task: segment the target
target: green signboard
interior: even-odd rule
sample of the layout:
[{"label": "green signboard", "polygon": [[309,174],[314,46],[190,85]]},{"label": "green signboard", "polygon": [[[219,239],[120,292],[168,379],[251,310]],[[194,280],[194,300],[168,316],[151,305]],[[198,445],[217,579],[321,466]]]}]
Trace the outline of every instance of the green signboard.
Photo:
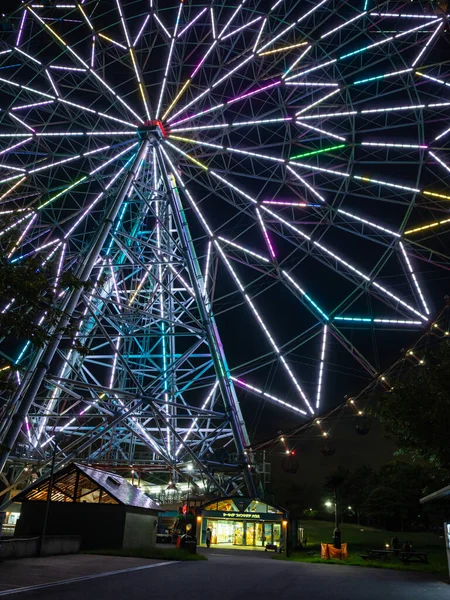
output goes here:
[{"label": "green signboard", "polygon": [[282,514],[268,513],[237,512],[229,511],[226,512],[222,511],[211,511],[205,510],[201,513],[203,517],[208,517],[224,519],[260,521],[279,521],[283,520],[284,516]]}]

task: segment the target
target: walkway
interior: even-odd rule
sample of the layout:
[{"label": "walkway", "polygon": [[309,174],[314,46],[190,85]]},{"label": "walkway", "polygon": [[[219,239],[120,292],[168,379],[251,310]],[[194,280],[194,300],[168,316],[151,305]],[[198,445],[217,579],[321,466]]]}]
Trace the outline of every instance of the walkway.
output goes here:
[{"label": "walkway", "polygon": [[[16,593],[0,592],[0,596],[17,600],[85,600],[89,598],[116,600],[141,600],[146,597],[155,600],[297,600],[302,597],[316,600],[445,600],[450,597],[450,588],[448,584],[431,577],[398,571],[329,565],[300,563],[263,559],[267,554],[215,550],[211,552],[207,561],[176,563],[166,563],[114,557],[115,566],[122,570],[129,568],[134,570],[78,581]],[[39,567],[51,570],[55,567],[55,561],[86,561],[84,566],[88,569],[91,558],[104,562],[105,571],[112,570],[111,557],[59,557],[52,559],[29,559],[37,567],[36,561],[42,561]],[[26,560],[22,560],[24,574],[22,585],[29,585]],[[78,562],[78,568],[71,567],[71,575],[82,566]],[[3,574],[8,578],[9,567]],[[7,563],[0,565],[2,571]]]}]

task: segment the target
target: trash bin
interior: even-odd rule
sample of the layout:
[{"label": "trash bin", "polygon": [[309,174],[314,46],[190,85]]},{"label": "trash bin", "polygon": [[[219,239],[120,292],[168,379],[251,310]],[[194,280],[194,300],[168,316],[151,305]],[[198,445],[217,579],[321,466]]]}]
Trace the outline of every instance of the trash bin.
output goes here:
[{"label": "trash bin", "polygon": [[185,534],[181,536],[179,548],[193,554],[196,554],[197,545],[197,541],[196,537],[186,534]]}]

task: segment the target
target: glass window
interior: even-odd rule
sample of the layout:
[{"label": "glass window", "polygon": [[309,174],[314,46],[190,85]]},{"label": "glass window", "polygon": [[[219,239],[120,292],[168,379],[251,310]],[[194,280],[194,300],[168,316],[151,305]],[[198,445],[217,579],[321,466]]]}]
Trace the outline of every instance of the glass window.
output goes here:
[{"label": "glass window", "polygon": [[236,505],[231,498],[218,501],[214,502],[204,507],[204,510],[218,511],[229,512],[231,511],[236,512],[240,512]]},{"label": "glass window", "polygon": [[264,545],[273,543],[273,537],[272,533],[273,527],[272,523],[265,523],[264,526]]},{"label": "glass window", "polygon": [[274,523],[273,526],[273,543],[276,544],[280,544],[281,534],[281,524],[279,523]]},{"label": "glass window", "polygon": [[279,514],[283,514],[282,511],[275,507],[268,505],[267,508],[267,512],[270,513]]},{"label": "glass window", "polygon": [[239,512],[237,507],[234,502],[230,499],[225,499],[227,500],[222,500],[217,503],[217,508],[216,510],[225,512],[229,512],[231,511],[235,512]]},{"label": "glass window", "polygon": [[267,511],[267,504],[262,502],[258,500],[252,500],[252,501],[249,505],[246,510],[246,512],[255,512],[266,513]]}]

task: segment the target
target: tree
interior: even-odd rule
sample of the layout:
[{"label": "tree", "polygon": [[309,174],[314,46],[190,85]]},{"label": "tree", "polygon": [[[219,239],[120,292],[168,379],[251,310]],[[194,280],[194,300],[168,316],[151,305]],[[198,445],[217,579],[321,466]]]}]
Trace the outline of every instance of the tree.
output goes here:
[{"label": "tree", "polygon": [[382,394],[375,409],[388,435],[396,439],[399,447],[398,454],[408,455],[414,460],[421,459],[437,470],[443,469],[450,472],[450,446],[448,442],[448,433],[450,429],[450,344],[446,340],[428,351],[424,359],[424,364],[408,364],[391,391]]},{"label": "tree", "polygon": [[[8,394],[15,389],[16,379],[12,373],[18,368],[12,357],[27,340],[32,346],[41,347],[57,332],[62,331],[57,328],[63,313],[57,298],[63,290],[69,293],[71,289],[82,287],[89,288],[91,283],[83,283],[69,271],[64,271],[58,279],[56,275],[57,265],[55,260],[44,260],[42,255],[35,254],[15,262],[10,261],[11,252],[16,246],[17,236],[13,230],[3,238],[0,253],[0,338],[6,341],[10,357],[4,354],[0,359],[0,386],[2,393]],[[73,339],[75,318],[64,328],[63,333]],[[79,353],[88,353],[89,349],[76,340],[72,343]],[[6,218],[0,222],[0,230],[7,231],[9,222]]]},{"label": "tree", "polygon": [[380,468],[378,474],[380,484],[394,493],[391,506],[393,514],[392,515],[394,522],[390,524],[403,531],[406,525],[410,527],[414,521],[415,522],[420,511],[420,499],[423,495],[423,491],[425,487],[430,479],[430,475],[427,468],[418,464],[413,464],[402,461],[394,461]]},{"label": "tree", "polygon": [[367,465],[362,465],[349,474],[349,476],[345,486],[345,500],[355,513],[358,525],[361,523],[361,517],[366,516],[363,509],[368,495],[375,486],[377,481],[377,475],[371,466]]}]

